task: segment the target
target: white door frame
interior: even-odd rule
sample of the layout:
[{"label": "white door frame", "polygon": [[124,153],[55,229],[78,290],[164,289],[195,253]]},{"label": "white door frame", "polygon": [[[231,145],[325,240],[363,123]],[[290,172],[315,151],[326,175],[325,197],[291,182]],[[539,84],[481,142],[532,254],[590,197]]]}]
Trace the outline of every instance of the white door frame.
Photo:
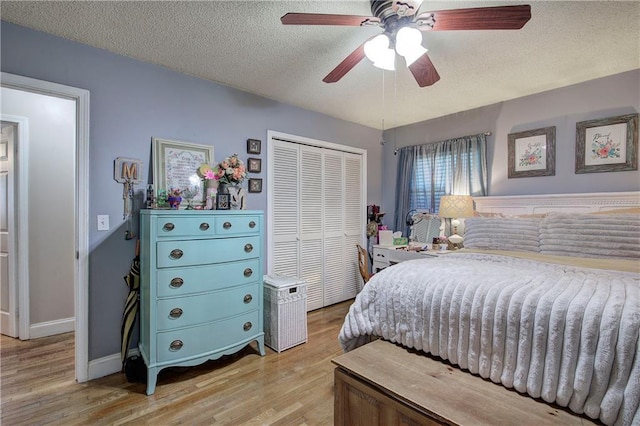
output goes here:
[{"label": "white door frame", "polygon": [[[27,262],[18,262],[19,258],[28,258],[29,243],[27,222],[19,220],[15,212],[26,211],[28,197],[19,195],[21,191],[16,182],[23,182],[22,187],[28,188],[28,146],[29,138],[28,117],[0,114],[1,121],[11,123],[15,125],[13,148],[13,176],[9,181],[8,195],[11,199],[8,208],[8,226],[10,234],[8,250],[10,254],[9,269],[9,320],[10,336],[21,336],[24,332],[28,337],[29,325],[28,320],[29,309],[28,300],[19,300],[20,289],[28,287],[29,272]],[[20,158],[18,158],[16,146],[19,146]],[[27,319],[22,321],[23,316]],[[15,243],[20,240],[20,244]],[[18,315],[25,312],[22,316]]]},{"label": "white door frame", "polygon": [[[73,100],[76,104],[76,177],[75,210],[76,215],[75,232],[76,249],[74,271],[74,304],[75,326],[75,377],[78,382],[86,382],[88,378],[88,258],[89,236],[89,219],[88,215],[89,199],[89,91],[73,87],[2,72],[0,85],[8,88]],[[29,316],[28,303],[28,280],[19,287],[18,297],[19,301],[20,337],[24,331],[28,337]],[[20,208],[21,214],[27,216],[28,198],[25,191],[19,191],[17,195],[17,204]],[[28,256],[19,249],[18,256],[18,271],[28,270]],[[25,187],[27,177],[18,174],[19,186]],[[23,153],[20,149],[17,156],[20,165],[24,163]],[[18,173],[27,172],[26,167]]]}]

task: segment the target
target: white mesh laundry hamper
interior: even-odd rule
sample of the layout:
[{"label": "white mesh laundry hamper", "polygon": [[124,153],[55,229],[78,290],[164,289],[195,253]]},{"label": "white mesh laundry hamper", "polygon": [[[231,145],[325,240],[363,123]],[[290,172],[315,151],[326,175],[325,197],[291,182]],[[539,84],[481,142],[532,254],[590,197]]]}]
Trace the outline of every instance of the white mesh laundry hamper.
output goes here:
[{"label": "white mesh laundry hamper", "polygon": [[265,344],[274,350],[279,352],[307,341],[306,294],[306,282],[298,278],[279,275],[264,275],[264,314]]}]

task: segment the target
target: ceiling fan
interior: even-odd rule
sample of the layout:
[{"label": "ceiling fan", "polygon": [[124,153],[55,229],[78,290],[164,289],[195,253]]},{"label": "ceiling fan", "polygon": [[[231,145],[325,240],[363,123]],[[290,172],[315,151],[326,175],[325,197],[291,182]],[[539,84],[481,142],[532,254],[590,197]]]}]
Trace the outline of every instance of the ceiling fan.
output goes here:
[{"label": "ceiling fan", "polygon": [[288,13],[280,18],[283,25],[331,25],[354,26],[377,26],[383,28],[383,33],[369,38],[349,55],[322,80],[326,83],[337,82],[366,56],[378,67],[384,69],[394,69],[396,52],[405,58],[407,65],[420,87],[431,86],[441,78],[422,45],[422,31],[483,30],[521,29],[531,18],[530,5],[514,5],[433,11],[416,14],[423,0],[370,0],[372,16],[304,13]]}]

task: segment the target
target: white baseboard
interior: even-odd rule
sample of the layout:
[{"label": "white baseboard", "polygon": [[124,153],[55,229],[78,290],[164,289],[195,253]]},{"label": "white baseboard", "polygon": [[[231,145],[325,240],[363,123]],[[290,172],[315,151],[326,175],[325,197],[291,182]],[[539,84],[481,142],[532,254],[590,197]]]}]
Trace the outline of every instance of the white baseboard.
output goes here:
[{"label": "white baseboard", "polygon": [[[89,361],[88,366],[88,380],[92,380],[112,374],[121,372],[122,368],[121,357],[120,353],[115,354]],[[135,348],[133,349],[129,349],[127,356],[128,357],[135,355],[139,355],[139,349]]]},{"label": "white baseboard", "polygon": [[75,317],[33,324],[30,325],[29,330],[29,338],[32,339],[70,332],[75,330]]}]

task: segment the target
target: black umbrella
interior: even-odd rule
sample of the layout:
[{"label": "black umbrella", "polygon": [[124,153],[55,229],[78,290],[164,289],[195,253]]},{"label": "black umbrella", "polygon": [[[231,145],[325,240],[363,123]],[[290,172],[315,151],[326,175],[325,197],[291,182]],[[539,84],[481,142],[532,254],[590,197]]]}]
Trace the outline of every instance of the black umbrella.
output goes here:
[{"label": "black umbrella", "polygon": [[124,369],[128,351],[139,305],[140,273],[139,244],[139,239],[136,244],[136,254],[131,266],[129,273],[123,278],[129,288],[129,293],[126,300],[122,319],[121,334],[122,339],[121,346],[121,361]]}]

